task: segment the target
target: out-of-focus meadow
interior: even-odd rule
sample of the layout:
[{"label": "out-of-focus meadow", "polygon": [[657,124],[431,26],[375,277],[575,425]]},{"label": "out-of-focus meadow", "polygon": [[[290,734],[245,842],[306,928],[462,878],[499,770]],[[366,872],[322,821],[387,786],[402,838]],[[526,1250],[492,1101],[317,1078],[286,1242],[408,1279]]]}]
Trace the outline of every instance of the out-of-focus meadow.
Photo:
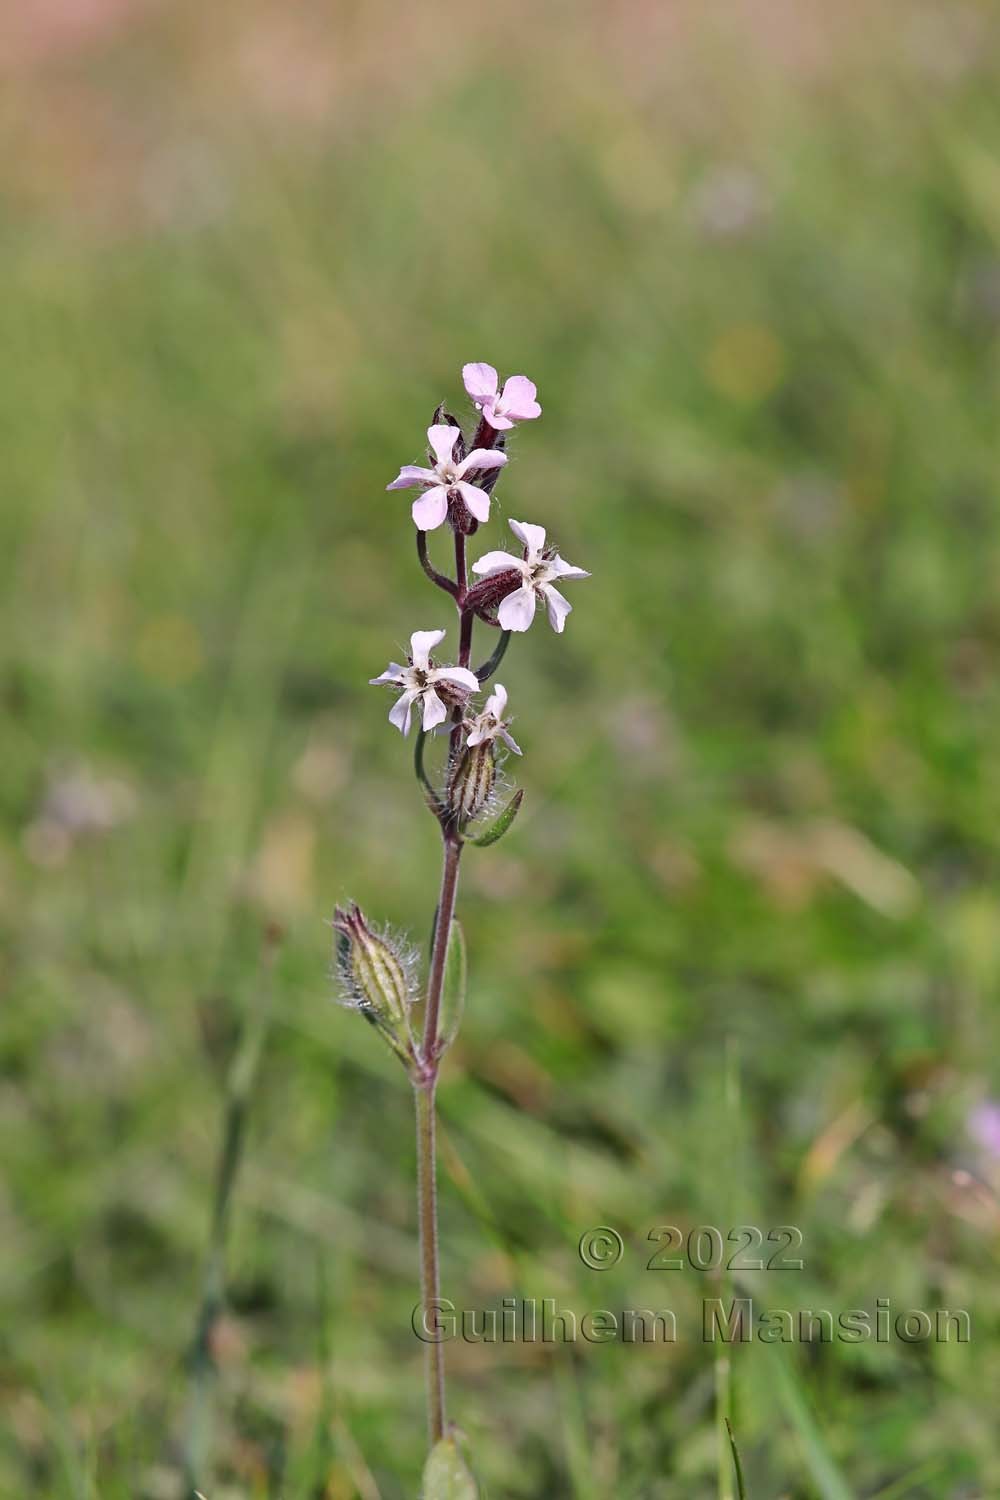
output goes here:
[{"label": "out-of-focus meadow", "polygon": [[[743,1279],[760,1306],[968,1308],[972,1343],[735,1348],[730,1401],[752,1496],[960,1500],[997,1494],[999,1143],[984,1106],[999,1089],[996,989],[1000,941],[1000,541],[996,399],[1000,302],[1000,76],[996,10],[986,5],[603,4],[179,4],[46,0],[5,18],[3,144],[0,880],[3,1158],[0,1494],[170,1500],[176,1476],[222,1109],[220,1080],[239,1019],[255,992],[264,924],[286,929],[233,1224],[228,1314],[215,1331],[221,1376],[214,1499],[415,1495],[424,1443],[420,1349],[408,1323],[416,1293],[411,1102],[403,1077],[368,1027],[332,1003],[329,915],[346,896],[423,941],[438,873],[437,842],[382,696],[365,685],[413,630],[449,622],[413,557],[408,497],[383,493],[443,397],[461,411],[460,365],[479,358],[536,379],[545,415],[517,432],[484,546],[504,546],[509,515],[546,523],[568,557],[592,570],[561,640],[539,622],[503,663],[524,755],[525,811],[503,845],[468,855],[461,909],[473,964],[466,1023],[441,1088],[444,1291],[460,1308],[549,1295],[570,1308],[674,1307],[677,1345],[451,1345],[452,1408],[489,1496],[689,1500],[732,1493],[718,1460],[715,1396],[726,1375],[700,1337],[700,1302],[721,1284],[696,1270],[647,1272],[654,1225],[799,1225],[806,1268]],[[627,1251],[614,1272],[587,1271],[575,1244],[595,1224],[618,1227]]]}]

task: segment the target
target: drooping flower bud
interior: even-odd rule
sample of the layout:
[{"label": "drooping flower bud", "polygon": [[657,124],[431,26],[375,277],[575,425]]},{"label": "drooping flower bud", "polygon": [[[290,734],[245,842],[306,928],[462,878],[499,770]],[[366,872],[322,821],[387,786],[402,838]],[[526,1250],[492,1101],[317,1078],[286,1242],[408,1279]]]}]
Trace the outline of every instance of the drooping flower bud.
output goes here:
[{"label": "drooping flower bud", "polygon": [[489,740],[464,749],[453,763],[447,781],[447,805],[451,816],[460,827],[478,816],[488,802],[494,788],[496,773],[494,741]]},{"label": "drooping flower bud", "polygon": [[393,1034],[406,1027],[408,1010],[414,998],[410,956],[399,942],[373,930],[355,902],[345,910],[337,906],[332,923],[338,935],[338,967],[343,986],[343,1003],[360,1010]]}]

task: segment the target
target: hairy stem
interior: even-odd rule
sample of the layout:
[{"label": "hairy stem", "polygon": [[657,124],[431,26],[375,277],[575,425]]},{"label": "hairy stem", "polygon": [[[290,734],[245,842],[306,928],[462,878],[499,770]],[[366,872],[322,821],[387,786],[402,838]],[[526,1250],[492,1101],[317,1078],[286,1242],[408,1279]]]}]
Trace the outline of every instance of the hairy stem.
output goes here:
[{"label": "hairy stem", "polygon": [[[419,1066],[413,1076],[416,1110],[418,1181],[418,1215],[420,1239],[421,1295],[424,1324],[427,1328],[439,1295],[440,1282],[437,1213],[435,1133],[435,1094],[439,1063],[438,1040],[440,1009],[448,945],[456,903],[461,843],[446,833],[443,841],[444,859],[440,896],[434,925],[424,1027]],[[441,1343],[428,1342],[426,1360],[428,1422],[431,1446],[443,1437],[445,1425],[444,1353]]]},{"label": "hairy stem", "polygon": [[[435,1080],[424,1084],[416,1083],[414,1088],[416,1113],[418,1205],[420,1238],[421,1292],[424,1326],[429,1328],[435,1325],[427,1320],[432,1316],[440,1295],[437,1217],[435,1123]],[[445,1429],[445,1380],[443,1343],[430,1340],[426,1345],[426,1377],[429,1442],[432,1448],[443,1436]]]},{"label": "hairy stem", "polygon": [[455,909],[462,844],[455,836],[446,833],[443,840],[444,858],[440,895],[432,942],[421,1056],[425,1070],[436,1072],[440,1006],[451,926]]}]

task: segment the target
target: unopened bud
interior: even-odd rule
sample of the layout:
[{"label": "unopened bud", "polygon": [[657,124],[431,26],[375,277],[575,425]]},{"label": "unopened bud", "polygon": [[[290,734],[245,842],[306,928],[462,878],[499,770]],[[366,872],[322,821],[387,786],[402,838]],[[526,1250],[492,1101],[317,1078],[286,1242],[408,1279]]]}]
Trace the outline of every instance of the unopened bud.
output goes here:
[{"label": "unopened bud", "polygon": [[494,742],[489,740],[467,748],[456,759],[449,775],[447,784],[448,810],[460,827],[478,816],[488,802],[493,790],[496,776]]},{"label": "unopened bud", "polygon": [[344,1002],[368,1014],[378,1022],[392,1030],[406,1022],[408,1008],[413,999],[409,956],[400,944],[374,931],[357,905],[353,902],[347,910],[336,908],[332,924],[339,936],[338,947],[339,970],[344,987]]}]

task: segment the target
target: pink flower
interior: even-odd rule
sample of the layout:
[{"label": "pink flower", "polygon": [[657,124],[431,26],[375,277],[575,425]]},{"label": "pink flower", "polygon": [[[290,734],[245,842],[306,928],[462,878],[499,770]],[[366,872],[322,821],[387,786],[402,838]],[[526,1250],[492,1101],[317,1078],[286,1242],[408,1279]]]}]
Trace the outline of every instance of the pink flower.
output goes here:
[{"label": "pink flower", "polygon": [[563,631],[566,617],[573,608],[553,584],[554,579],[574,579],[590,577],[589,573],[566,562],[552,549],[545,546],[546,533],[544,528],[511,520],[509,526],[525,548],[523,559],[502,551],[488,552],[473,565],[472,570],[476,575],[487,576],[504,572],[518,572],[522,583],[505,596],[498,606],[498,621],[503,629],[516,632],[526,631],[531,625],[539,598],[545,604],[551,626],[558,634]]},{"label": "pink flower", "polygon": [[389,714],[389,721],[405,735],[409,733],[413,704],[420,705],[424,731],[429,731],[446,720],[448,707],[464,706],[472,692],[478,691],[479,683],[474,673],[463,667],[436,667],[430,662],[430,652],[445,636],[445,630],[419,631],[412,634],[409,664],[405,667],[393,661],[379,677],[370,680],[371,685],[391,684],[403,690]]},{"label": "pink flower", "polygon": [[463,379],[466,391],[487,422],[496,430],[512,429],[515,421],[533,419],[540,416],[541,408],[536,399],[536,385],[522,375],[512,376],[505,382],[502,393],[499,392],[499,377],[495,368],[486,363],[470,363],[463,366]]},{"label": "pink flower", "polygon": [[430,426],[427,432],[428,440],[436,461],[434,469],[411,465],[403,466],[397,478],[385,488],[390,491],[420,485],[425,486],[425,492],[412,505],[412,517],[419,530],[428,531],[439,527],[447,517],[449,498],[457,492],[476,521],[485,522],[490,518],[490,499],[486,492],[465,480],[466,473],[502,467],[506,462],[506,455],[495,450],[476,449],[460,462],[456,462],[453,455],[460,429],[447,423]]},{"label": "pink flower", "polygon": [[467,731],[467,744],[470,748],[482,743],[488,743],[499,738],[515,753],[521,755],[521,750],[508,731],[509,720],[504,718],[508,694],[503,684],[496,683],[494,690],[489,697],[482,712],[473,718],[465,720],[465,727]]},{"label": "pink flower", "polygon": [[984,1100],[970,1112],[967,1123],[967,1127],[973,1139],[988,1155],[1000,1160],[1000,1104],[993,1100]]}]

